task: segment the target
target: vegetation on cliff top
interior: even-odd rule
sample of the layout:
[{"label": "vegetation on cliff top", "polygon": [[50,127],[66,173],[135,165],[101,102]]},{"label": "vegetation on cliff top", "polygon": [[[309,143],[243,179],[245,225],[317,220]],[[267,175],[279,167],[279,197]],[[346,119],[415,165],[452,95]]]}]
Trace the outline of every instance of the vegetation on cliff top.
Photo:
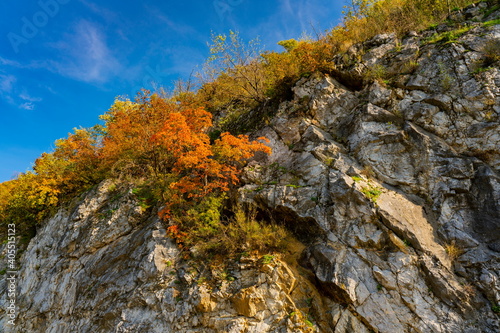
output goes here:
[{"label": "vegetation on cliff top", "polygon": [[[345,11],[342,24],[314,40],[287,40],[279,43],[285,48],[284,52],[260,52],[257,42],[243,43],[236,32],[228,35],[215,35],[210,50],[212,54],[197,82],[179,82],[174,93],[168,96],[157,93],[141,92],[134,101],[118,99],[102,118],[105,124],[86,129],[76,129],[66,139],[57,140],[53,153],[45,153],[35,161],[33,170],[19,175],[16,179],[0,184],[0,220],[3,227],[13,222],[22,233],[27,233],[53,213],[58,206],[107,178],[129,178],[141,183],[142,189],[147,189],[154,201],[165,204],[159,215],[170,222],[169,233],[182,246],[189,246],[199,239],[218,239],[214,236],[224,229],[224,235],[233,234],[236,239],[251,238],[250,234],[240,231],[246,228],[248,232],[258,227],[254,219],[247,220],[236,214],[235,223],[221,223],[221,216],[227,192],[238,183],[238,176],[245,161],[257,152],[271,153],[262,141],[252,141],[243,133],[269,120],[272,115],[272,106],[290,96],[291,87],[302,77],[318,72],[335,74],[333,58],[346,52],[350,46],[380,33],[395,32],[400,35],[410,30],[421,30],[443,20],[453,9],[462,7],[473,2],[468,0],[351,0]],[[217,120],[214,125],[211,120],[215,114]],[[240,225],[234,231],[229,225]]]}]

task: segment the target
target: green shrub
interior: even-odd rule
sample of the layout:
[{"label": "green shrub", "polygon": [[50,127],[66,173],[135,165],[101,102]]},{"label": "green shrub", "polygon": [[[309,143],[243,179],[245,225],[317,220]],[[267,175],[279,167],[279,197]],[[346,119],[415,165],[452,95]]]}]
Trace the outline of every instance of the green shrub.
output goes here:
[{"label": "green shrub", "polygon": [[273,262],[274,258],[274,256],[270,255],[264,255],[261,259],[262,264],[269,264]]},{"label": "green shrub", "polygon": [[454,30],[435,34],[425,40],[424,43],[428,44],[439,43],[445,43],[443,44],[456,42],[458,38],[473,28],[472,26],[465,26]]},{"label": "green shrub", "polygon": [[369,199],[373,202],[375,203],[380,195],[382,194],[382,189],[375,187],[370,184],[369,185],[368,187],[362,187],[361,192]]},{"label": "green shrub", "polygon": [[491,20],[483,23],[483,26],[486,27],[491,27],[491,26],[500,24],[500,19],[494,19],[496,20]]},{"label": "green shrub", "polygon": [[305,319],[304,322],[308,327],[314,327],[313,321],[312,323],[309,319]]},{"label": "green shrub", "polygon": [[219,254],[227,256],[236,256],[238,253],[255,251],[260,252],[266,252],[281,251],[286,248],[287,243],[292,237],[290,233],[282,226],[261,221],[257,221],[256,216],[256,209],[252,207],[245,209],[237,207],[232,218],[226,223],[219,222],[217,226],[217,232],[213,232],[210,237],[200,238],[194,243],[202,254]]},{"label": "green shrub", "polygon": [[363,178],[358,176],[353,176],[350,178],[352,178],[354,182],[358,182],[363,180]]},{"label": "green shrub", "polygon": [[372,65],[374,66],[369,67],[365,75],[365,78],[369,81],[373,81],[375,80],[382,81],[388,77],[387,69],[382,65],[378,64]]}]

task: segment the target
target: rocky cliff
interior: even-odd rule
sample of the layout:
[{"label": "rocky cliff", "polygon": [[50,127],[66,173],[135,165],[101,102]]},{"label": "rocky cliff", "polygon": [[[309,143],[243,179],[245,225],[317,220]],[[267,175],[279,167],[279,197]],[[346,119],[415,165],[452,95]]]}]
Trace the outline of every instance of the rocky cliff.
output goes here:
[{"label": "rocky cliff", "polygon": [[460,21],[465,29],[445,24],[420,33],[412,32],[400,39],[393,35],[379,35],[333,60],[337,69],[334,75],[315,75],[300,80],[293,89],[293,100],[282,102],[273,121],[255,134],[269,138],[273,155],[256,157],[245,170],[244,184],[239,190],[239,201],[256,204],[262,217],[285,224],[300,241],[287,255],[244,256],[221,271],[216,264],[209,265],[183,259],[154,212],[142,210],[132,192],[118,193],[110,180],[65,207],[45,223],[22,256],[18,292],[19,318],[12,332],[448,332],[499,332],[500,326],[500,68],[497,53],[500,49],[499,11],[484,15],[484,3],[453,14],[449,22]]}]

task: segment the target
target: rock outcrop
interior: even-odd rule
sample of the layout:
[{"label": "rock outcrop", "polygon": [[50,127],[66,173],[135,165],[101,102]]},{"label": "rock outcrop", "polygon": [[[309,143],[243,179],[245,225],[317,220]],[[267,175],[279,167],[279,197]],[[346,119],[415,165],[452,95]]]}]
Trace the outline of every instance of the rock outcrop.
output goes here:
[{"label": "rock outcrop", "polygon": [[[75,202],[75,206],[63,208],[41,228],[22,257],[19,284],[19,318],[12,332],[419,332],[500,332],[500,270],[500,68],[498,60],[491,62],[487,50],[500,50],[500,25],[483,23],[500,17],[499,10],[483,17],[481,4],[454,14],[451,18],[469,24],[470,30],[445,43],[429,43],[431,35],[453,29],[445,25],[420,33],[413,32],[402,38],[383,34],[350,49],[346,56],[334,60],[338,67],[335,75],[315,75],[300,80],[293,89],[294,99],[281,104],[274,120],[256,134],[270,139],[273,155],[256,157],[245,170],[244,185],[239,190],[239,201],[257,205],[261,214],[286,225],[304,245],[297,257],[244,257],[224,271],[183,260],[154,213],[142,211],[131,193],[117,198],[107,181]],[[216,282],[206,283],[204,267]]]}]

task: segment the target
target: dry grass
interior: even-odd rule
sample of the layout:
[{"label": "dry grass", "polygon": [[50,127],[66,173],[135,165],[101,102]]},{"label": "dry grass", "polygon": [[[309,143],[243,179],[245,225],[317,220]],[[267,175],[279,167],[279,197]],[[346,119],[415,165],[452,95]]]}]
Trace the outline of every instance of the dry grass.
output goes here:
[{"label": "dry grass", "polygon": [[473,299],[475,297],[476,293],[476,288],[470,283],[468,283],[463,285],[463,291],[466,297],[467,301],[469,301]]},{"label": "dry grass", "polygon": [[447,254],[451,261],[455,261],[458,257],[462,255],[464,251],[458,247],[455,243],[455,241],[451,241],[450,243],[445,244],[445,246],[444,247]]},{"label": "dry grass", "polygon": [[201,243],[197,244],[202,253],[211,254],[218,254],[226,256],[234,256],[244,252],[252,252],[267,253],[276,251],[281,252],[285,251],[289,244],[295,244],[294,238],[288,230],[284,226],[257,220],[257,212],[256,208],[252,206],[245,208],[240,206],[236,207],[234,217],[227,223],[221,223],[217,232],[213,236]]},{"label": "dry grass", "polygon": [[373,169],[370,165],[365,165],[363,169],[360,172],[360,174],[368,178],[375,178],[375,173]]},{"label": "dry grass", "polygon": [[[344,51],[354,44],[365,40],[382,33],[394,32],[401,36],[412,30],[422,30],[428,28],[430,25],[438,23],[444,20],[452,8],[460,8],[475,2],[470,0],[380,0],[371,5],[367,6],[360,15],[356,15],[346,16],[342,25],[332,30],[329,35],[331,41],[340,51]],[[361,3],[365,3],[370,2],[370,0],[362,0]]]},{"label": "dry grass", "polygon": [[498,39],[493,39],[489,41],[488,41],[484,47],[483,47],[482,51],[484,55],[485,59],[483,66],[486,67],[500,60],[500,40]]}]

